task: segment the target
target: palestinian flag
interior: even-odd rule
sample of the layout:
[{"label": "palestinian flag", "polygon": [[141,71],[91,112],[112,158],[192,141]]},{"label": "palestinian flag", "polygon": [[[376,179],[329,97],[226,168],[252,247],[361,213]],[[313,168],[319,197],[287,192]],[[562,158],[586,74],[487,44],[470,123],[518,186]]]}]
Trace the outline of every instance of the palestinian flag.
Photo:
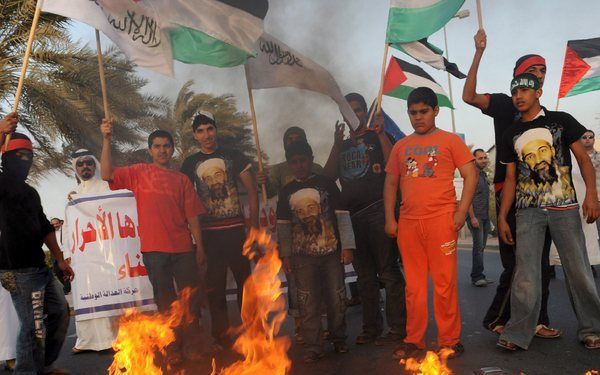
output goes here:
[{"label": "palestinian flag", "polygon": [[600,38],[594,38],[592,39],[568,41],[565,57],[558,98],[576,95],[595,90],[600,90]]},{"label": "palestinian flag", "polygon": [[438,70],[444,70],[456,77],[460,79],[466,78],[466,75],[460,71],[456,64],[448,61],[443,55],[443,51],[437,47],[428,42],[426,38],[417,41],[406,43],[400,43],[392,44],[391,46],[401,51],[419,61],[425,63]]},{"label": "palestinian flag", "polygon": [[391,4],[388,17],[387,36],[386,41],[391,44],[398,43],[406,43],[420,40],[426,38],[440,29],[452,18],[463,5],[465,0],[391,0]]},{"label": "palestinian flag", "polygon": [[420,67],[411,64],[392,56],[386,72],[383,90],[383,94],[389,96],[401,99],[406,100],[411,91],[418,87],[429,87],[436,93],[439,106],[453,108],[451,101],[439,84]]},{"label": "palestinian flag", "polygon": [[165,5],[158,11],[162,18],[167,19],[174,27],[169,28],[168,32],[171,44],[173,59],[190,64],[202,64],[220,67],[229,67],[244,64],[250,56],[256,55],[254,49],[256,41],[263,33],[263,22],[268,10],[268,0],[178,0],[174,1],[156,0],[141,0]]}]

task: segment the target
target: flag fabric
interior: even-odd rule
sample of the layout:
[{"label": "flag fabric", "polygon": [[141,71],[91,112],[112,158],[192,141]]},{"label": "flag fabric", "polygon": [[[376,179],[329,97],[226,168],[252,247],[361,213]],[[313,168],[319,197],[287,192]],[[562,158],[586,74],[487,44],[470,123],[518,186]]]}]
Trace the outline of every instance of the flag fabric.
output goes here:
[{"label": "flag fabric", "polygon": [[44,0],[42,4],[42,11],[57,14],[83,22],[101,31],[120,48],[130,61],[142,67],[167,75],[173,75],[171,47],[167,37],[160,27],[152,10],[132,1],[112,1],[109,7],[101,6],[101,0],[96,1],[84,0]]},{"label": "flag fabric", "polygon": [[263,20],[268,9],[268,0],[88,0],[45,0],[42,5],[43,11],[57,14],[83,22],[101,31],[123,51],[130,61],[140,66],[164,74],[173,75],[173,59],[187,63],[204,64],[221,67],[227,67],[243,64],[252,55],[256,41],[263,31]]},{"label": "flag fabric", "polygon": [[427,37],[442,28],[457,12],[463,5],[465,0],[391,0],[388,19],[387,34],[387,42],[392,44],[399,43],[406,43],[420,40]]},{"label": "flag fabric", "polygon": [[453,108],[451,101],[440,85],[420,67],[406,62],[396,57],[392,56],[389,63],[385,76],[383,90],[383,94],[389,96],[401,99],[406,100],[411,91],[418,87],[429,87],[436,93],[439,106]]},{"label": "flag fabric", "polygon": [[352,109],[343,96],[337,83],[333,77],[325,68],[294,50],[269,34],[265,33],[258,39],[257,56],[249,59],[245,66],[249,89],[262,89],[282,87],[293,87],[317,92],[328,96],[337,103],[343,117],[353,129],[358,129],[359,121]]},{"label": "flag fabric", "polygon": [[268,10],[268,0],[137,0],[153,7],[160,18],[170,23],[169,34],[174,59],[182,62],[194,64],[203,64],[222,67],[233,66],[244,64],[249,56],[253,56],[257,39],[263,34],[263,22]]},{"label": "flag fabric", "polygon": [[443,51],[437,47],[429,43],[426,38],[425,38],[418,41],[403,43],[392,44],[391,46],[401,51],[419,61],[425,63],[438,70],[444,70],[456,77],[460,79],[466,78],[466,75],[460,71],[456,64],[448,61],[443,55]]},{"label": "flag fabric", "polygon": [[600,38],[595,38],[591,39],[569,41],[568,40],[558,98],[572,96],[595,90],[600,90]]}]

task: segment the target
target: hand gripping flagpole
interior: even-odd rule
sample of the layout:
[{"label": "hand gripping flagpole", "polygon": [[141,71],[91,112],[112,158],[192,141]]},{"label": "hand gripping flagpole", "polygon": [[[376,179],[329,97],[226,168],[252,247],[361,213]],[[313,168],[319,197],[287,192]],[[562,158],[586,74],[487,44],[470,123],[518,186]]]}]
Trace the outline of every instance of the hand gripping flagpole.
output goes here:
[{"label": "hand gripping flagpole", "polygon": [[99,31],[97,28],[95,31],[97,51],[98,62],[100,81],[103,103],[104,115],[105,120],[110,118],[110,114],[107,95],[106,83],[102,52],[101,46],[100,35]]},{"label": "hand gripping flagpole", "polygon": [[[41,9],[43,0],[38,0],[36,4],[35,12],[33,18],[26,49],[22,64],[21,73],[15,95],[15,100],[13,105],[12,112],[17,112],[22,91],[24,85],[24,81],[27,69],[29,58],[31,53],[32,45],[35,33],[39,20],[41,13]],[[11,134],[8,134],[5,140],[4,146],[6,151],[8,150],[8,146],[11,138]]]},{"label": "hand gripping flagpole", "polygon": [[[249,80],[249,73],[246,65],[245,67],[245,73],[249,100],[253,130],[253,134],[256,146],[257,158],[258,164],[258,168],[259,172],[263,173],[264,171],[261,148],[258,133],[256,116],[253,96],[252,91]],[[263,206],[266,206],[268,197],[267,196],[267,190],[265,184],[261,184]]]}]

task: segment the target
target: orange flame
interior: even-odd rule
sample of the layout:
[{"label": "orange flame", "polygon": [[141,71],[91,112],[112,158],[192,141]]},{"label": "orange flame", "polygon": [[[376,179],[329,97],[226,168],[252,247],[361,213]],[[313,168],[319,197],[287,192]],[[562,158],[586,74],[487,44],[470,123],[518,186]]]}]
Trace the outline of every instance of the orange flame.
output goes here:
[{"label": "orange flame", "polygon": [[[291,367],[291,362],[287,355],[287,351],[291,345],[288,337],[276,337],[286,317],[285,303],[280,290],[281,282],[278,276],[282,264],[279,255],[276,244],[264,229],[257,230],[252,228],[244,245],[244,255],[256,260],[256,266],[251,276],[245,281],[241,313],[242,323],[238,330],[240,334],[233,346],[234,350],[243,355],[245,359],[234,363],[217,373],[221,375],[284,375]],[[213,359],[213,375],[217,374],[215,363]],[[259,251],[264,250],[264,255],[260,257]]]},{"label": "orange flame", "polygon": [[405,369],[411,372],[411,374],[418,375],[453,375],[452,371],[446,366],[448,356],[454,352],[450,349],[442,349],[439,356],[435,353],[431,351],[428,351],[424,359],[420,361],[413,358],[404,359],[399,362],[405,365]]},{"label": "orange flame", "polygon": [[591,371],[587,371],[585,375],[600,375],[600,370],[589,370]]},{"label": "orange flame", "polygon": [[157,313],[151,314],[142,314],[130,308],[120,320],[119,331],[113,346],[115,353],[113,362],[109,368],[109,375],[160,375],[164,373],[155,363],[156,354],[166,357],[166,349],[169,344],[175,341],[175,335],[173,329],[185,323],[191,323],[193,318],[189,310],[190,301],[193,292],[191,288],[184,288],[180,294],[179,299],[172,304],[169,312],[162,314]]}]

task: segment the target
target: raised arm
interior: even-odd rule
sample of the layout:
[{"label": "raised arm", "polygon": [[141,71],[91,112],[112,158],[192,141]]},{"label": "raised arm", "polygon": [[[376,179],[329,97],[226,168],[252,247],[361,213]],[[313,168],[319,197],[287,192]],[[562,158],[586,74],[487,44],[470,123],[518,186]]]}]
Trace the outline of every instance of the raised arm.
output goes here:
[{"label": "raised arm", "polygon": [[474,38],[476,51],[474,56],[473,61],[466,78],[463,90],[463,101],[466,103],[482,110],[487,110],[489,103],[489,99],[486,95],[480,94],[476,92],[477,82],[477,75],[480,62],[487,44],[487,38],[484,30],[480,29],[476,34]]},{"label": "raised arm", "polygon": [[582,205],[583,214],[587,223],[593,223],[600,215],[600,207],[597,196],[596,175],[593,165],[589,156],[580,141],[573,142],[570,147],[577,160],[583,178],[586,186],[586,191],[584,201]]},{"label": "raised arm", "polygon": [[112,121],[109,119],[104,119],[100,127],[103,136],[103,140],[101,156],[101,176],[103,180],[108,181],[112,181],[114,176],[113,175],[113,169],[111,149],[112,131]]},{"label": "raised arm", "polygon": [[382,150],[384,160],[387,164],[388,159],[393,147],[393,145],[385,131],[384,117],[380,110],[375,116],[374,123],[373,127],[377,134],[379,139]]},{"label": "raised arm", "polygon": [[344,134],[345,123],[337,121],[335,125],[334,142],[327,161],[324,167],[324,174],[334,180],[338,180],[338,164],[339,156],[343,142]]}]

